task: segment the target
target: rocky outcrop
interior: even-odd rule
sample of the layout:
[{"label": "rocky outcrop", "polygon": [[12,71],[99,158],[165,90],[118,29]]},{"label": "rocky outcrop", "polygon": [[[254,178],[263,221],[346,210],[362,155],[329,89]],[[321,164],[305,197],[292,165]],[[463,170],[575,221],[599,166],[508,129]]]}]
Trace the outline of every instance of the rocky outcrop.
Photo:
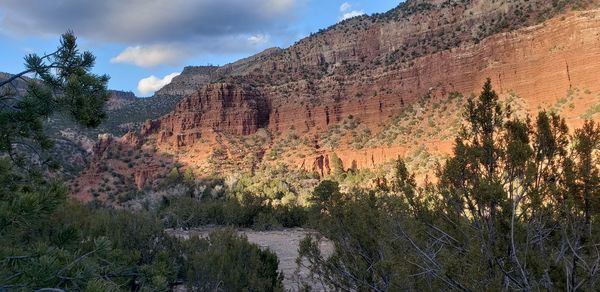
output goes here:
[{"label": "rocky outcrop", "polygon": [[193,94],[203,86],[215,80],[218,75],[214,73],[220,68],[217,66],[189,66],[184,68],[181,74],[173,78],[173,80],[154,94],[157,96],[183,96]]},{"label": "rocky outcrop", "polygon": [[[336,149],[322,149],[317,141],[329,129],[350,117],[361,121],[374,136],[386,128],[390,120],[424,96],[441,103],[454,91],[467,95],[478,92],[485,79],[490,77],[496,90],[502,95],[520,96],[526,113],[533,113],[542,108],[549,108],[576,88],[589,93],[572,102],[572,107],[580,113],[567,116],[567,122],[573,126],[581,121],[581,110],[593,104],[600,93],[600,80],[597,76],[600,66],[600,10],[593,9],[600,0],[553,1],[543,0],[491,1],[481,0],[412,0],[385,14],[350,19],[300,41],[288,49],[270,49],[258,55],[221,67],[187,67],[182,74],[157,94],[186,95],[177,105],[174,111],[156,120],[146,121],[139,132],[129,134],[122,140],[139,148],[151,146],[172,154],[174,160],[195,166],[214,156],[210,148],[222,147],[217,134],[233,136],[251,135],[264,127],[269,134],[265,146],[256,146],[257,160],[274,148],[277,141],[283,141],[291,131],[307,142],[291,157],[265,155],[276,162],[284,160],[291,165],[326,176],[331,173],[329,153],[334,151],[348,169],[373,168],[407,153],[415,145],[379,144],[357,149],[341,143]],[[170,164],[158,171],[156,164],[144,163],[133,175],[138,189],[169,170]],[[428,141],[410,140],[435,151],[446,152],[452,147],[453,132]],[[232,154],[227,159],[238,159],[236,145],[227,145],[217,152]],[[571,11],[555,16],[576,6],[583,11]]]},{"label": "rocky outcrop", "polygon": [[134,132],[129,132],[122,137],[121,136],[120,142],[124,144],[126,144],[133,147],[141,147],[144,141],[143,136],[138,133]]},{"label": "rocky outcrop", "polygon": [[160,121],[158,120],[146,120],[142,126],[140,132],[141,135],[143,136],[147,136],[156,132],[160,129]]},{"label": "rocky outcrop", "polygon": [[108,110],[115,110],[120,109],[135,102],[137,98],[133,92],[129,91],[124,91],[110,90],[109,93],[110,93],[110,97],[106,104]]},{"label": "rocky outcrop", "polygon": [[158,131],[158,143],[166,143],[176,147],[181,147],[193,144],[205,134],[212,131],[238,135],[247,135],[255,133],[258,129],[267,126],[269,119],[269,106],[265,97],[261,92],[251,86],[226,83],[217,83],[206,86],[194,94],[186,97],[179,103],[173,112],[154,122],[147,122],[142,129],[142,134],[148,134],[153,131]]},{"label": "rocky outcrop", "polygon": [[165,171],[158,165],[151,165],[135,170],[133,175],[134,177],[134,182],[137,189],[140,190],[144,188],[147,184],[151,184],[156,176],[160,174]]},{"label": "rocky outcrop", "polygon": [[331,170],[329,160],[329,156],[327,155],[320,155],[316,157],[315,157],[314,161],[310,170],[311,171],[318,174],[322,177],[326,176],[331,174]]},{"label": "rocky outcrop", "polygon": [[93,153],[97,156],[99,157],[103,156],[105,152],[113,142],[114,140],[113,136],[109,134],[102,134],[98,135],[98,140],[96,144],[93,149]]}]

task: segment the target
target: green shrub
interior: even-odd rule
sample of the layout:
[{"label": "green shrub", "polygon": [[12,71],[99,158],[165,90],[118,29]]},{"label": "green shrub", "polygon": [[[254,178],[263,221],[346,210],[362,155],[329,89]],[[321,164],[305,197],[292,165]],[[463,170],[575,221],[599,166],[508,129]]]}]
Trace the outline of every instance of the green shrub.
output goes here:
[{"label": "green shrub", "polygon": [[198,200],[187,197],[176,198],[165,202],[165,206],[159,211],[159,216],[162,218],[165,225],[170,228],[188,228],[199,227],[209,225],[222,225],[240,227],[252,228],[260,230],[267,230],[280,227],[296,227],[303,226],[307,221],[307,212],[304,207],[288,205],[273,207],[266,198],[259,197],[249,194],[243,194],[240,202],[236,198],[222,199],[214,199]]},{"label": "green shrub", "polygon": [[304,226],[308,220],[308,213],[306,208],[296,205],[286,205],[282,206],[279,206],[273,209],[273,215],[278,223],[284,227],[288,228]]},{"label": "green shrub", "polygon": [[185,253],[190,255],[185,267],[185,272],[188,287],[195,291],[283,291],[283,275],[278,272],[278,260],[276,255],[268,250],[261,250],[257,245],[248,243],[247,238],[237,235],[232,229],[225,229],[211,233],[207,239],[193,238],[183,243]]},{"label": "green shrub", "polygon": [[272,212],[260,212],[254,219],[253,229],[258,230],[264,231],[267,230],[272,230],[277,229],[282,227],[282,226]]}]

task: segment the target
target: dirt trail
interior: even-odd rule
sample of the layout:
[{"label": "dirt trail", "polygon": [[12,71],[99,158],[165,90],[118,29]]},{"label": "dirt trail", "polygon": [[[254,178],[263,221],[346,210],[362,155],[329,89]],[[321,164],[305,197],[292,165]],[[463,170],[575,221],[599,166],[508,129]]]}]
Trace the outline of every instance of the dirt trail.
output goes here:
[{"label": "dirt trail", "polygon": [[[313,287],[313,291],[325,291],[321,284],[309,279],[307,268],[302,267],[297,275],[296,273],[297,267],[296,260],[298,253],[298,247],[300,242],[306,235],[315,234],[315,231],[297,228],[285,229],[273,231],[256,231],[248,229],[239,229],[238,233],[246,236],[249,242],[256,244],[262,248],[267,249],[267,248],[276,253],[279,259],[279,269],[284,273],[284,285],[287,290],[294,291],[298,291],[300,286],[299,283],[303,282],[307,283]],[[181,230],[167,230],[168,233],[182,239],[188,239],[196,236],[207,237],[209,233],[216,228],[197,228],[199,229]],[[320,248],[323,255],[331,255],[333,251],[333,244],[328,241],[322,241]]]}]

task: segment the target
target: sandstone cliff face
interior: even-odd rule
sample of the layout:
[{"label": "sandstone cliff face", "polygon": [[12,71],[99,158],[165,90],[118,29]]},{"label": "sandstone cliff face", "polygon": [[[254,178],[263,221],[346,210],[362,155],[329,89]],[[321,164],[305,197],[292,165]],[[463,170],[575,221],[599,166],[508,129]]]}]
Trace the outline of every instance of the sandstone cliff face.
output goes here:
[{"label": "sandstone cliff face", "polygon": [[167,143],[177,147],[181,147],[193,144],[205,134],[211,131],[221,132],[236,135],[247,135],[255,133],[258,129],[266,126],[269,119],[269,106],[264,96],[256,89],[250,86],[245,86],[226,83],[219,83],[206,86],[196,93],[186,97],[179,103],[173,112],[163,117],[153,124],[151,122],[143,128],[142,133],[149,133],[151,128],[158,132],[159,137],[159,143]]},{"label": "sandstone cliff face", "polygon": [[[302,135],[317,134],[326,130],[349,116],[359,119],[373,132],[380,131],[389,119],[422,96],[429,95],[438,100],[447,98],[449,92],[478,93],[486,77],[491,77],[497,91],[503,94],[517,94],[525,99],[526,111],[533,113],[541,108],[549,108],[572,88],[584,88],[592,92],[600,91],[600,81],[595,73],[600,67],[598,60],[600,53],[600,21],[600,10],[592,10],[584,12],[574,12],[562,17],[552,19],[542,24],[505,33],[496,34],[477,43],[464,43],[458,47],[416,58],[408,63],[400,65],[378,66],[358,72],[306,79],[266,82],[263,75],[252,75],[235,78],[229,86],[239,86],[257,80],[252,86],[262,93],[247,96],[260,96],[256,104],[264,104],[257,108],[239,102],[211,104],[215,101],[206,93],[215,92],[214,86],[209,86],[197,94],[184,99],[174,112],[161,119],[161,133],[158,144],[166,142],[172,145],[191,145],[199,140],[200,132],[210,129],[235,134],[252,134],[262,123],[270,132],[284,134],[292,129]],[[346,165],[355,165],[359,168],[372,167],[406,153],[406,147],[395,146],[367,150],[337,149]],[[315,168],[322,172],[323,167],[312,167],[323,163],[319,153],[311,162],[305,162],[303,167],[309,170]],[[394,30],[378,26],[378,39],[389,40],[387,33]],[[570,117],[572,124],[577,126],[579,117]],[[373,43],[369,40],[357,41],[358,45]],[[271,58],[278,58],[279,54],[275,53]],[[284,66],[289,63],[281,62],[279,66]],[[591,104],[583,99],[582,104]],[[250,98],[242,99],[247,103]]]},{"label": "sandstone cliff face", "polygon": [[[183,98],[174,111],[157,120],[146,122],[140,131],[123,139],[130,145],[152,145],[161,149],[180,150],[174,159],[189,165],[200,165],[210,157],[213,149],[223,146],[218,135],[242,136],[255,134],[259,128],[266,128],[274,140],[258,149],[260,159],[275,148],[274,143],[293,131],[302,138],[315,137],[315,141],[292,155],[285,154],[276,161],[324,175],[330,173],[329,156],[334,151],[347,168],[371,168],[414,150],[417,143],[431,152],[448,153],[453,137],[449,123],[442,119],[438,124],[446,126],[428,138],[414,138],[403,144],[376,143],[358,150],[343,143],[331,149],[319,144],[319,138],[328,130],[349,117],[361,121],[374,136],[386,130],[392,118],[426,95],[438,103],[447,100],[450,92],[478,93],[486,77],[491,77],[496,90],[503,96],[520,96],[524,113],[533,113],[542,108],[550,108],[572,90],[580,89],[589,93],[573,101],[573,106],[564,112],[570,126],[578,126],[582,120],[581,112],[597,103],[596,95],[600,94],[600,79],[597,73],[600,69],[600,9],[570,12],[535,25],[537,20],[557,14],[561,7],[554,7],[553,1],[536,0],[528,1],[418,1],[414,0],[386,14],[352,19],[310,37],[285,50],[274,49],[238,62],[218,68],[189,68],[166,90],[174,94],[179,86],[182,93],[193,93]],[[138,186],[151,182],[158,172],[154,165],[139,166],[140,178],[135,179]],[[240,151],[225,150],[220,153],[224,158],[242,156]],[[585,8],[599,1],[574,1]],[[225,78],[226,83],[206,84],[219,78]],[[199,81],[181,85],[185,78]]]},{"label": "sandstone cliff face", "polygon": [[[486,77],[492,77],[501,90],[513,90],[528,98],[554,100],[564,94],[571,84],[565,86],[566,67],[570,64],[570,71],[589,72],[597,46],[592,40],[582,43],[583,39],[592,38],[596,21],[582,16],[561,22],[555,19],[547,24],[553,27],[535,26],[514,32],[516,28],[528,26],[573,6],[586,7],[597,5],[597,0],[560,2],[544,0],[526,1],[501,1],[469,0],[452,1],[432,0],[412,0],[387,13],[368,17],[360,17],[348,20],[300,41],[288,49],[270,49],[262,53],[223,67],[189,67],[168,87],[179,88],[187,93],[194,92],[194,86],[200,87],[212,79],[234,76],[235,83],[241,84],[252,83],[263,93],[271,106],[268,127],[272,132],[285,132],[292,128],[304,133],[326,129],[349,115],[358,117],[374,129],[397,113],[399,109],[431,91],[439,97],[453,91],[468,93],[475,92]],[[529,71],[544,68],[542,76],[532,76]],[[191,81],[184,85],[178,79],[186,79]],[[541,88],[547,80],[550,86]],[[195,77],[203,80],[194,83]],[[582,67],[573,63],[581,62]]]},{"label": "sandstone cliff face", "polygon": [[512,32],[495,35],[477,44],[470,44],[415,59],[407,67],[380,68],[344,76],[326,77],[310,84],[304,84],[300,81],[262,89],[271,99],[272,111],[269,124],[270,129],[284,132],[292,127],[305,133],[317,128],[323,130],[351,114],[363,121],[372,129],[377,130],[379,124],[383,123],[405,106],[427,93],[439,99],[454,91],[469,94],[478,92],[485,78],[491,77],[496,88],[500,93],[514,92],[527,99],[528,108],[534,112],[540,106],[548,108],[558,99],[564,97],[570,88],[586,88],[594,92],[599,89],[600,83],[595,73],[599,68],[600,42],[597,36],[600,32],[599,11],[577,13],[563,19],[553,19],[543,24]]}]

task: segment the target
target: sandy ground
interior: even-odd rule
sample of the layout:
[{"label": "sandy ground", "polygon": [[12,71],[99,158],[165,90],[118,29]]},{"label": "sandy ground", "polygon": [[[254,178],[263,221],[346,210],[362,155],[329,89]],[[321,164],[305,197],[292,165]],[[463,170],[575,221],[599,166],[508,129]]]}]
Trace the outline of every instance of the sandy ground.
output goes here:
[{"label": "sandy ground", "polygon": [[[314,231],[300,228],[286,229],[272,231],[256,231],[248,229],[241,229],[237,232],[246,236],[249,242],[256,244],[264,249],[269,249],[277,254],[279,261],[279,269],[284,275],[284,285],[287,290],[292,291],[298,291],[302,282],[307,283],[314,289],[311,291],[325,291],[324,287],[319,283],[309,277],[309,272],[305,267],[301,267],[298,272],[296,261],[299,243],[307,235],[316,233]],[[184,239],[188,239],[193,236],[206,237],[215,228],[199,228],[201,229],[178,230],[167,230],[168,233],[177,237]],[[325,255],[331,255],[333,251],[333,244],[325,240],[320,244],[321,252]]]}]

